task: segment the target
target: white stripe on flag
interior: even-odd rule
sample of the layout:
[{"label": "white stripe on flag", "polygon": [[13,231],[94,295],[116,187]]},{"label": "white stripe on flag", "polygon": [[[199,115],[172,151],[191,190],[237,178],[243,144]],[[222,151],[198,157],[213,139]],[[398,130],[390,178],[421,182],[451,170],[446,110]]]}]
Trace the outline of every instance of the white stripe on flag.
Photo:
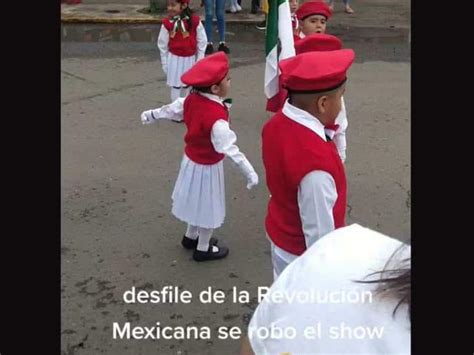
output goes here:
[{"label": "white stripe on flag", "polygon": [[295,52],[293,35],[291,19],[291,14],[289,5],[289,1],[286,1],[278,7],[278,36],[280,40],[281,46],[281,52],[279,58],[279,60],[285,59],[290,57],[295,56]]},{"label": "white stripe on flag", "polygon": [[265,82],[264,91],[267,98],[270,98],[277,94],[279,90],[279,86],[278,77],[279,72],[278,63],[277,47],[276,45],[266,57],[265,76]]}]

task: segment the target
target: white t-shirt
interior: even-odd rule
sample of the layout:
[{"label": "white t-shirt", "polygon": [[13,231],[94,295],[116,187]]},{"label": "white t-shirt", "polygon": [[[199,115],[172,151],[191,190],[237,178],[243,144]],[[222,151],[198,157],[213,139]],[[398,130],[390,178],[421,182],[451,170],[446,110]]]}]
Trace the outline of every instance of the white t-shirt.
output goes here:
[{"label": "white t-shirt", "polygon": [[[410,354],[410,323],[407,305],[401,305],[393,317],[393,312],[399,300],[395,298],[383,297],[374,292],[379,284],[357,283],[353,280],[371,280],[379,278],[379,275],[366,278],[369,273],[383,270],[392,255],[402,244],[401,242],[356,224],[335,230],[320,239],[287,267],[271,287],[267,295],[275,298],[265,298],[258,306],[249,325],[248,335],[252,349],[257,354],[390,354]],[[391,267],[396,267],[401,260],[410,256],[411,250],[409,246],[392,258]],[[278,328],[285,330],[286,334],[278,334]],[[273,335],[269,332],[273,327]]]}]

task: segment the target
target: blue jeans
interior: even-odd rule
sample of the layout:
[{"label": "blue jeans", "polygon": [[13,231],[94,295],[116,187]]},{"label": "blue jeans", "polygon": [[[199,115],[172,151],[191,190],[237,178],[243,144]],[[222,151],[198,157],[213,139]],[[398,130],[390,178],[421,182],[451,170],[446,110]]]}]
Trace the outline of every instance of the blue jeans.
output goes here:
[{"label": "blue jeans", "polygon": [[214,6],[215,4],[215,12],[216,16],[219,35],[219,41],[224,43],[225,39],[225,0],[204,0],[205,14],[205,29],[208,41],[209,42],[213,42],[213,28]]},{"label": "blue jeans", "polygon": [[[349,5],[349,0],[343,0],[343,2],[345,6]],[[334,0],[329,0],[327,3],[330,5],[334,3]]]}]

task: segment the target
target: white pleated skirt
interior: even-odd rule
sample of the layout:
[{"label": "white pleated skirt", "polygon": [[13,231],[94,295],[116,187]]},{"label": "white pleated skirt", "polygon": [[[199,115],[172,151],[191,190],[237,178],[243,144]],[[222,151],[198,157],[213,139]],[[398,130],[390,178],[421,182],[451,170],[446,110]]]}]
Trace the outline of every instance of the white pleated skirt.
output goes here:
[{"label": "white pleated skirt", "polygon": [[172,195],[172,214],[180,220],[194,226],[205,228],[214,229],[219,227],[223,224],[225,216],[225,190],[224,177],[223,160],[213,165],[206,165],[198,164],[192,161],[184,154],[181,164],[178,176]]},{"label": "white pleated skirt", "polygon": [[196,61],[196,57],[195,55],[187,57],[176,56],[170,52],[168,54],[168,62],[167,85],[174,87],[181,87],[187,86],[181,82],[181,76],[193,66]]}]

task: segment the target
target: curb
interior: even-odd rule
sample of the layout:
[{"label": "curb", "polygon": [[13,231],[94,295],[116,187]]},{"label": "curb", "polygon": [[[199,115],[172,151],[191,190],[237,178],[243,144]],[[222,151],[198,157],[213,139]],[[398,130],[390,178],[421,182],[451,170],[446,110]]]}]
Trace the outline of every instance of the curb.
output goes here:
[{"label": "curb", "polygon": [[[140,12],[148,8],[143,5],[67,5],[63,4],[61,7],[61,23],[72,23],[76,24],[80,23],[111,24],[160,24],[165,15],[152,15]],[[232,23],[255,24],[260,22],[265,19],[263,14],[249,14],[237,14],[226,18],[226,23]],[[200,17],[204,21],[204,15],[199,13],[203,10],[198,9],[196,12]]]},{"label": "curb", "polygon": [[[61,4],[61,23],[66,24],[161,24],[162,20],[166,17],[164,14],[152,15],[141,12],[147,8],[146,5],[101,4],[87,5],[82,4],[74,5]],[[343,29],[383,30],[393,32],[410,33],[410,23],[406,24],[398,18],[393,19],[392,23],[377,24],[364,22],[360,19],[356,21],[350,21],[347,17],[336,15],[331,21],[331,27]],[[242,13],[226,16],[226,23],[231,24],[254,25],[260,23],[264,20],[264,13],[259,14]],[[202,22],[205,20],[202,8],[198,8],[195,13],[200,16]]]}]

